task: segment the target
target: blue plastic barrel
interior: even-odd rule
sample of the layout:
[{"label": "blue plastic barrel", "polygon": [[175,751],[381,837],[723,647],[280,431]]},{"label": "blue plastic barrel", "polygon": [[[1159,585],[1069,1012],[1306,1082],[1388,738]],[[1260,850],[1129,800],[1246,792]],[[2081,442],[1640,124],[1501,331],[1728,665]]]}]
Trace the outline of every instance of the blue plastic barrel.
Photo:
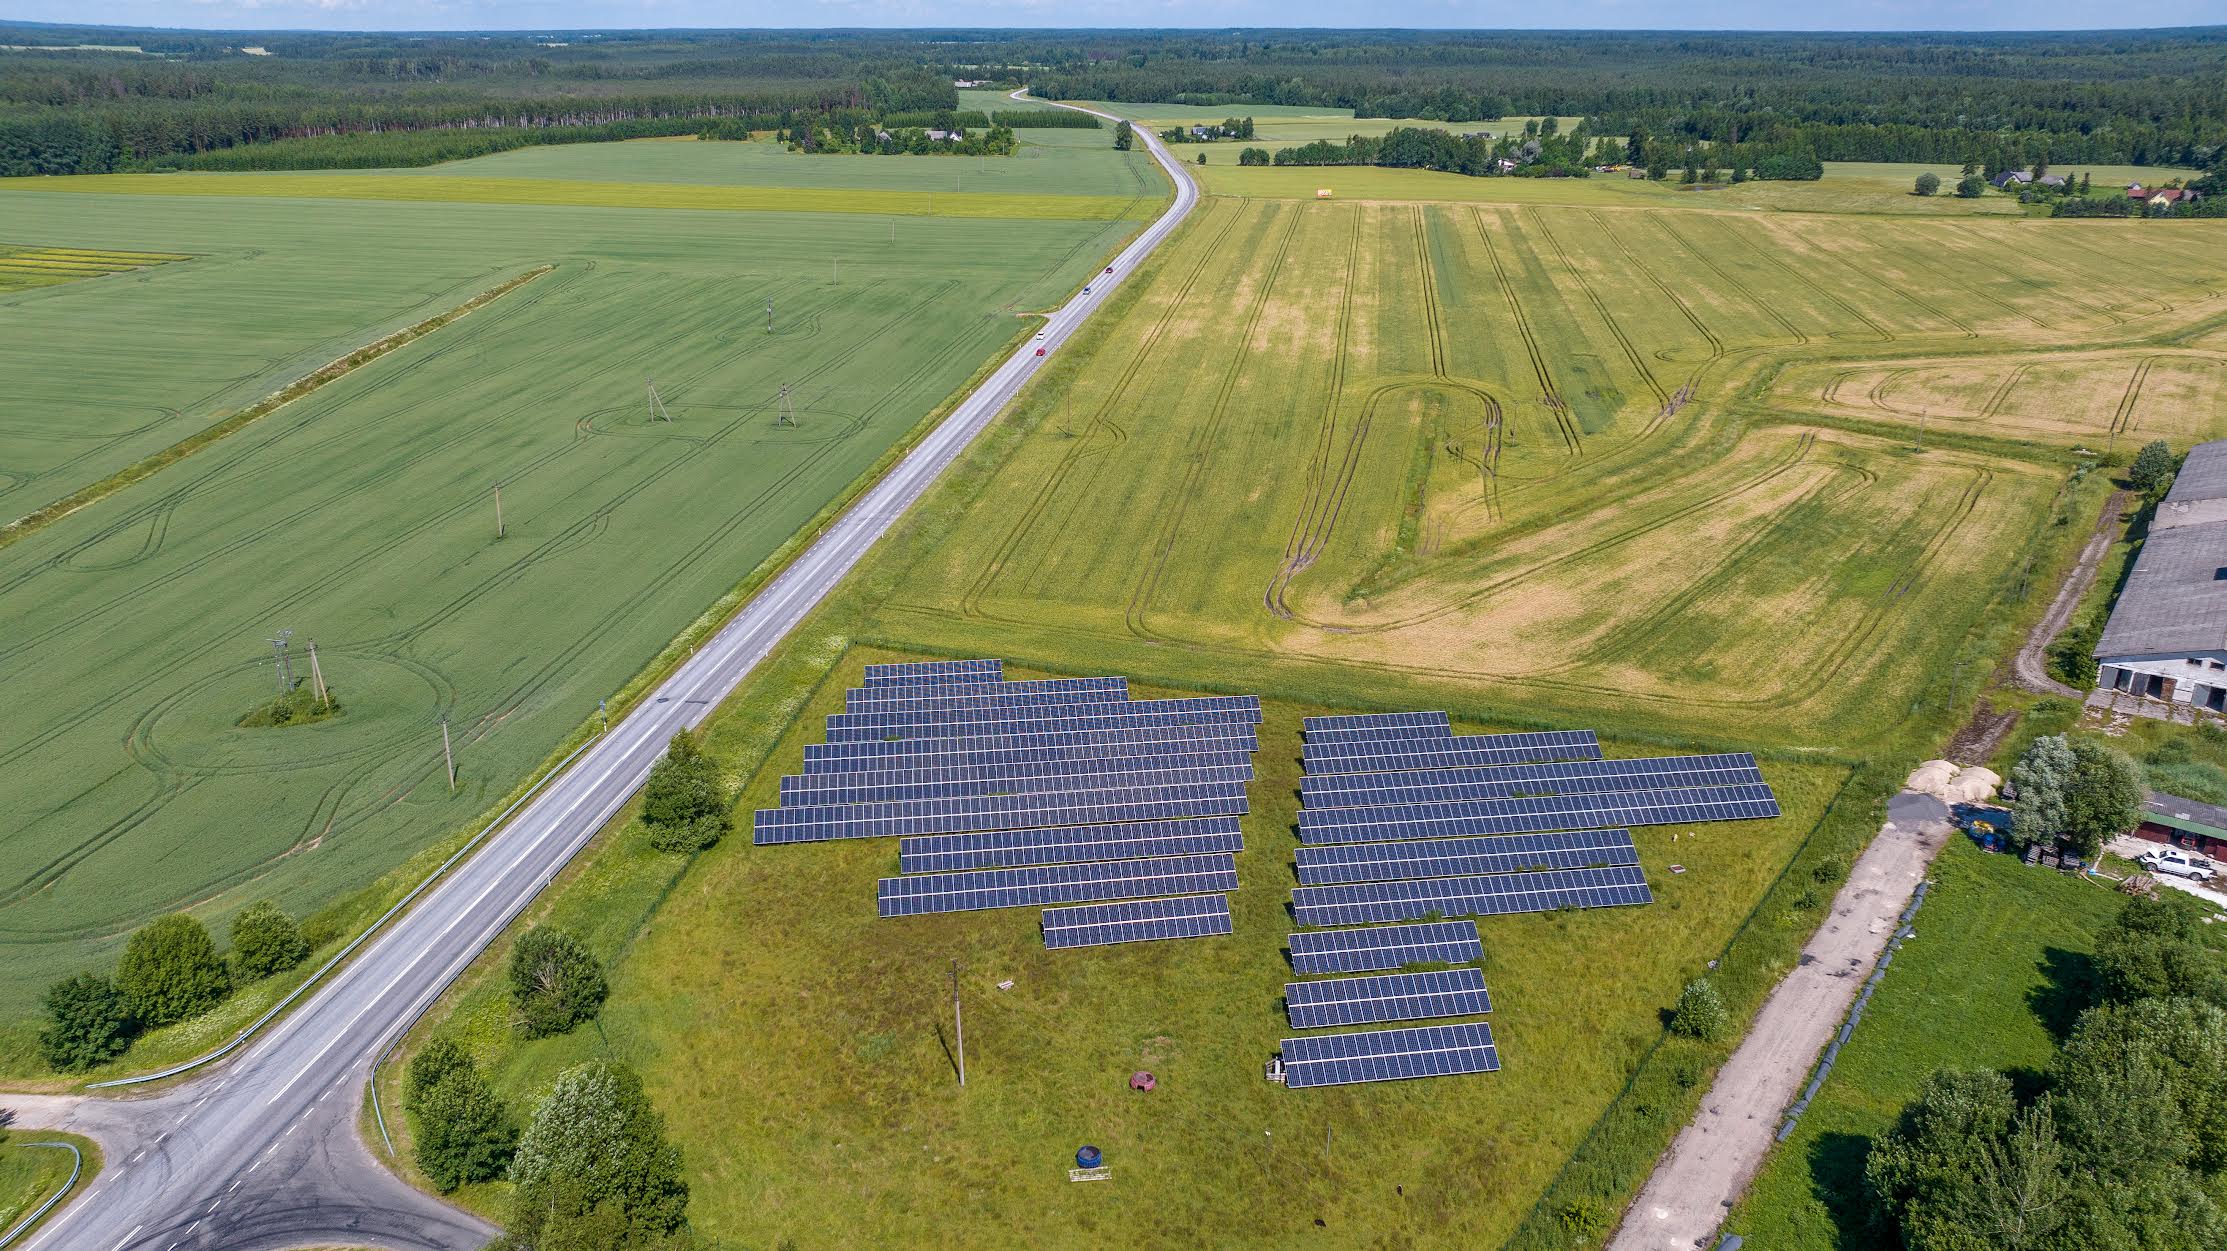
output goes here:
[{"label": "blue plastic barrel", "polygon": [[1079,1168],[1094,1169],[1101,1166],[1102,1158],[1102,1153],[1095,1145],[1084,1145],[1076,1152],[1076,1162]]}]

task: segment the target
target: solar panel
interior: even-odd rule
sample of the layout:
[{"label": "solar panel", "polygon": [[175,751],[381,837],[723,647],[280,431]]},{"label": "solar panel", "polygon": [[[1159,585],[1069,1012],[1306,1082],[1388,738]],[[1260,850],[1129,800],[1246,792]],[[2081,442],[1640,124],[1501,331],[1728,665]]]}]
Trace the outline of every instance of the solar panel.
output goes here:
[{"label": "solar panel", "polygon": [[893,788],[959,782],[1092,774],[1119,775],[1174,769],[1250,766],[1255,753],[1225,742],[1209,741],[1214,750],[1191,750],[1190,743],[1138,745],[1100,754],[1092,753],[1079,758],[1056,752],[1043,759],[1031,759],[1032,752],[989,762],[958,761],[917,768],[897,767],[815,772],[782,777],[779,790],[782,804],[810,802],[814,796],[866,787]]},{"label": "solar panel", "polygon": [[1420,919],[1435,916],[1503,915],[1571,907],[1584,908],[1652,903],[1653,897],[1637,865],[1481,876],[1297,887],[1292,896],[1294,917],[1303,926],[1326,926]]},{"label": "solar panel", "polygon": [[1449,970],[1290,983],[1284,986],[1288,1019],[1293,1029],[1311,1029],[1489,1013],[1492,1007],[1482,974],[1472,967]]},{"label": "solar panel", "polygon": [[1016,759],[1092,759],[1115,754],[1151,754],[1151,749],[1180,750],[1258,750],[1258,733],[1250,723],[1226,722],[981,736],[951,739],[876,740],[805,745],[805,774],[942,766],[958,763],[990,763]]},{"label": "solar panel", "polygon": [[940,661],[873,664],[865,666],[863,681],[868,686],[946,681],[966,675],[985,676],[994,680],[1002,675],[1002,661],[997,659]]},{"label": "solar panel", "polygon": [[1764,782],[1751,753],[1553,763],[1533,763],[1496,767],[1467,767],[1304,777],[1301,784],[1302,804],[1310,808],[1354,807],[1381,804],[1427,802],[1704,786]]},{"label": "solar panel", "polygon": [[1021,829],[1127,821],[1242,814],[1247,809],[1244,783],[1221,783],[1052,793],[1043,795],[989,796],[909,800],[881,804],[812,806],[757,810],[752,840],[758,844],[822,841],[831,839]]},{"label": "solar panel", "polygon": [[1548,868],[1579,868],[1640,863],[1629,830],[1561,832],[1454,839],[1304,846],[1298,848],[1296,870],[1301,884],[1312,885],[1509,873]]},{"label": "solar panel", "polygon": [[1126,898],[1233,891],[1237,886],[1234,856],[1221,854],[998,869],[879,879],[877,906],[882,917],[1099,901]]},{"label": "solar panel", "polygon": [[[1036,707],[1018,707],[995,701],[979,701],[985,706],[909,712],[865,712],[832,714],[826,721],[830,741],[842,737],[957,737],[1014,731],[990,727],[1018,724],[1178,714],[1249,713],[1257,724],[1260,709],[1256,696],[1208,696],[1155,700],[1103,700]],[[1063,728],[1055,724],[1044,724],[1039,729]]]},{"label": "solar panel", "polygon": [[1195,819],[908,837],[900,842],[900,868],[906,874],[912,873],[1241,851],[1243,845],[1239,818],[1230,815]]},{"label": "solar panel", "polygon": [[1301,974],[1345,973],[1400,968],[1410,964],[1471,962],[1481,958],[1481,944],[1475,923],[1467,920],[1293,933],[1288,940],[1294,970]]},{"label": "solar panel", "polygon": [[1281,1043],[1285,1086],[1295,1088],[1496,1071],[1500,1065],[1489,1024],[1480,1021],[1380,1031],[1288,1038]]},{"label": "solar panel", "polygon": [[846,694],[846,712],[910,712],[985,707],[994,705],[1037,706],[1127,699],[1126,680],[1119,677],[1002,683],[976,683],[958,687],[918,688],[856,688]]},{"label": "solar panel", "polygon": [[1322,716],[1308,716],[1303,721],[1304,732],[1308,740],[1353,735],[1372,737],[1443,737],[1452,735],[1448,715],[1442,711],[1426,711]]},{"label": "solar panel", "polygon": [[856,805],[951,797],[1008,795],[1250,781],[1254,773],[1250,755],[1238,754],[1233,762],[1204,765],[1189,764],[1184,757],[1162,762],[1169,767],[1118,769],[1099,773],[1093,765],[1072,762],[1052,771],[1002,776],[993,771],[987,776],[890,784],[864,782],[819,786],[791,792],[789,783],[818,783],[825,779],[859,775],[815,775],[783,779],[781,802],[785,805]]},{"label": "solar panel", "polygon": [[[826,735],[830,742],[916,739],[925,741],[962,742],[1000,735],[1124,729],[1149,727],[1221,724],[1248,727],[1258,725],[1261,715],[1257,710],[1166,710],[1128,711],[993,722],[948,723],[889,727],[865,726],[830,726]],[[1084,705],[1070,707],[1130,709],[1139,705]],[[850,714],[839,714],[830,721]]]},{"label": "solar panel", "polygon": [[1777,817],[1780,809],[1768,785],[1748,785],[1570,795],[1551,798],[1519,798],[1309,810],[1299,812],[1299,836],[1303,843],[1318,844],[1575,829],[1640,826]]},{"label": "solar panel", "polygon": [[[1390,769],[1441,767],[1445,765],[1495,765],[1529,760],[1600,759],[1601,754],[1595,732],[1587,730],[1514,733],[1387,741],[1362,737],[1336,737],[1306,741],[1302,748],[1304,769],[1309,775]],[[1434,763],[1372,763],[1372,757],[1410,758]],[[1347,762],[1364,762],[1354,767]]]},{"label": "solar panel", "polygon": [[1232,933],[1231,915],[1226,895],[1206,895],[1048,909],[1041,916],[1046,949],[1059,949],[1130,942],[1223,935]]}]

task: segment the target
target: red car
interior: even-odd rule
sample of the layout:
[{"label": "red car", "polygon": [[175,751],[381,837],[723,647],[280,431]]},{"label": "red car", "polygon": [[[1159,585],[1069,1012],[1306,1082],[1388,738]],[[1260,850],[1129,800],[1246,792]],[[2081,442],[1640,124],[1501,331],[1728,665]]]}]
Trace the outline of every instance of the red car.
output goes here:
[{"label": "red car", "polygon": [[1046,354],[1046,349],[1042,347],[1038,347],[1035,352],[1036,357],[1044,357]]}]

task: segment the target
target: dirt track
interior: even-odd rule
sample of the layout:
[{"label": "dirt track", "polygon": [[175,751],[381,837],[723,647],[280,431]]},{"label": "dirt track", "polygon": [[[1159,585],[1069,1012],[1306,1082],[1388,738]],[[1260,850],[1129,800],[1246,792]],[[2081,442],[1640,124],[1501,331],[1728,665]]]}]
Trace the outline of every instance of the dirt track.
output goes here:
[{"label": "dirt track", "polygon": [[2126,506],[2127,492],[2116,490],[2104,506],[2095,530],[2046,613],[2012,660],[2016,684],[2031,692],[2081,699],[2083,693],[2052,678],[2047,671],[2046,655],[2049,644],[2069,623],[2082,595],[2092,582],[2113,537],[2114,526]]}]

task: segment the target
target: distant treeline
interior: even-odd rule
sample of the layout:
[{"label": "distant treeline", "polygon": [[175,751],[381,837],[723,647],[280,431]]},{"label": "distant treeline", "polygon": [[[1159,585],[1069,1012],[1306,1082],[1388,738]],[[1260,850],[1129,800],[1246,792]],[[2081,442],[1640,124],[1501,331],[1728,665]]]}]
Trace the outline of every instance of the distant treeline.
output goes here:
[{"label": "distant treeline", "polygon": [[155,168],[212,171],[257,171],[418,167],[488,155],[521,147],[549,144],[614,141],[639,138],[696,134],[704,128],[702,122],[679,117],[540,129],[496,129],[397,131],[332,135],[283,140],[163,158]]},{"label": "distant treeline", "polygon": [[[1635,163],[1656,178],[1665,177],[1672,166],[1667,146],[1610,137],[1593,138],[1582,121],[1568,134],[1557,134],[1551,120],[1523,135],[1456,134],[1439,128],[1395,127],[1381,136],[1354,135],[1343,143],[1322,140],[1273,152],[1251,147],[1240,154],[1240,165],[1315,166],[1357,165],[1426,169],[1474,176],[1589,177],[1596,167]],[[1701,146],[1684,159],[1688,182],[1717,181],[1716,174],[1728,168],[1734,180],[1815,180],[1822,177],[1823,166],[1815,155],[1803,149],[1722,144]]]}]

